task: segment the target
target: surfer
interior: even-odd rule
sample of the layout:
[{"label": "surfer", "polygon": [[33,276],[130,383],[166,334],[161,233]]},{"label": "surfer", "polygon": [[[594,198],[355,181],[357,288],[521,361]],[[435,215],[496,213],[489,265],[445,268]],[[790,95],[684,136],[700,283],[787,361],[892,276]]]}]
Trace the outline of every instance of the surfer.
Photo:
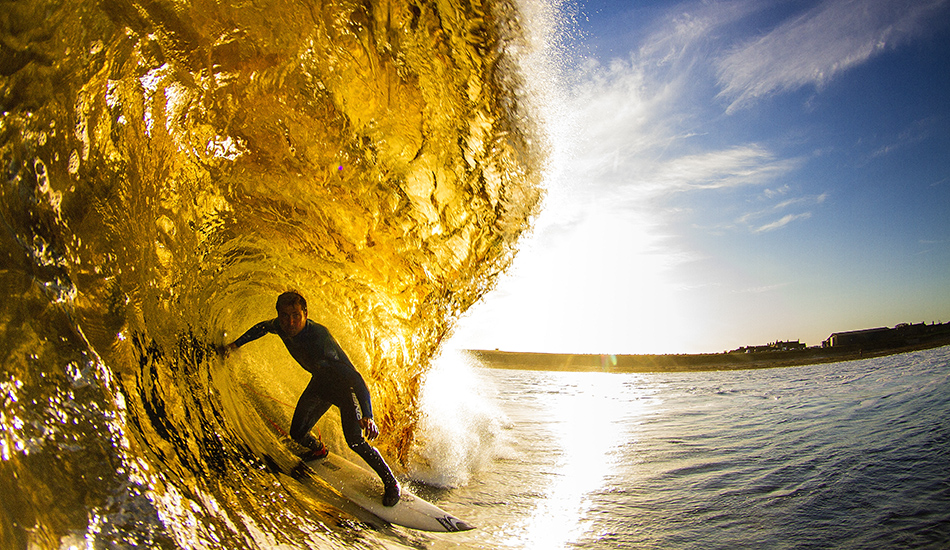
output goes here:
[{"label": "surfer", "polygon": [[312,436],[309,432],[331,405],[338,407],[346,443],[382,478],[384,486],[383,505],[392,507],[400,500],[400,487],[392,472],[379,452],[364,439],[363,431],[371,441],[379,435],[379,430],[373,419],[370,393],[362,377],[326,328],[307,318],[307,302],[301,294],[291,291],[280,295],[276,302],[277,318],[258,323],[233,342],[220,349],[225,356],[232,351],[267,334],[275,334],[279,336],[294,359],[313,376],[299,398],[293,415],[289,434],[292,439],[310,450],[301,457],[307,461],[327,455],[327,450],[323,443]]}]

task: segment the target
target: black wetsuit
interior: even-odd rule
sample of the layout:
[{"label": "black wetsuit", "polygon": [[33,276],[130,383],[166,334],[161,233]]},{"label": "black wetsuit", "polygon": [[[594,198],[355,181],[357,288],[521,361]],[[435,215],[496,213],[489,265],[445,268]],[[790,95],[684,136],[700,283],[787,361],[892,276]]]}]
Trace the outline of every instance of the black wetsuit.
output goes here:
[{"label": "black wetsuit", "polygon": [[298,400],[291,423],[290,436],[296,441],[306,446],[314,440],[309,432],[331,405],[337,406],[340,411],[342,427],[347,444],[372,467],[386,484],[395,483],[395,478],[377,450],[368,444],[363,437],[360,418],[373,418],[370,394],[364,380],[326,328],[308,319],[303,329],[293,337],[286,335],[281,329],[276,318],[256,324],[233,343],[238,347],[269,334],[275,334],[279,336],[294,359],[306,370],[313,374],[310,382]]}]

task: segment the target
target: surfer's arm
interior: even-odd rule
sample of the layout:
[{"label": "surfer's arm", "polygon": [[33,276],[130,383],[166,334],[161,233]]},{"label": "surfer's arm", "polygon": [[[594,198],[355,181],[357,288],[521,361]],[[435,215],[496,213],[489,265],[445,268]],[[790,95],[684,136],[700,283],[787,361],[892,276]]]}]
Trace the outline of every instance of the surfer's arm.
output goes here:
[{"label": "surfer's arm", "polygon": [[231,343],[221,347],[219,351],[222,355],[226,355],[232,351],[250,342],[260,338],[269,333],[274,332],[275,320],[269,320],[258,323],[249,329],[237,339]]},{"label": "surfer's arm", "polygon": [[373,414],[370,393],[361,375],[355,369],[351,369],[350,379],[352,390],[359,404],[361,414],[361,418],[365,419],[372,420]]},{"label": "surfer's arm", "polygon": [[364,380],[349,360],[345,361],[327,362],[327,366],[335,368],[337,373],[343,377],[343,383],[347,384],[360,425],[365,432],[367,439],[374,440],[379,434],[379,430],[374,421],[370,393]]},{"label": "surfer's arm", "polygon": [[361,414],[360,425],[365,432],[367,439],[372,440],[376,439],[379,434],[379,430],[373,419],[373,414],[370,393],[361,375],[353,368],[352,385],[353,393],[359,405]]}]

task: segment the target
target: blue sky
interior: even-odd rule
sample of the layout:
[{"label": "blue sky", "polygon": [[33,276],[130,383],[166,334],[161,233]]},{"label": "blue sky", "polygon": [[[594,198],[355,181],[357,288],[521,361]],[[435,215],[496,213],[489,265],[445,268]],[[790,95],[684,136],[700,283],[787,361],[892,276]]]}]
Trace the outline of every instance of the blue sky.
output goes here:
[{"label": "blue sky", "polygon": [[832,332],[916,322],[950,322],[950,0],[887,1],[754,1],[724,2],[581,2],[558,6],[560,39],[542,76],[555,85],[546,91],[555,151],[544,209],[508,275],[462,320],[453,343],[459,347],[552,352],[629,353],[685,353],[714,352],[777,340],[800,340],[816,346]]}]

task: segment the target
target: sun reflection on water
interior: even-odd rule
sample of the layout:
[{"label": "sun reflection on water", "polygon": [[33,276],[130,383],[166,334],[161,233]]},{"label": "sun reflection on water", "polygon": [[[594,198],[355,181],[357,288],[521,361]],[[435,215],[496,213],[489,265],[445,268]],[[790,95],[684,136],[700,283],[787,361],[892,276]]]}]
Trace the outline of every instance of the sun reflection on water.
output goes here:
[{"label": "sun reflection on water", "polygon": [[538,411],[545,415],[544,424],[551,427],[548,444],[554,457],[552,470],[544,475],[550,482],[545,488],[536,508],[524,523],[527,527],[510,541],[512,547],[547,549],[564,548],[581,537],[590,527],[592,519],[587,517],[591,495],[603,487],[606,480],[616,468],[619,455],[616,451],[618,446],[631,440],[630,432],[646,403],[631,393],[639,391],[635,379],[606,373],[551,373],[542,378],[547,387],[539,388]]}]

